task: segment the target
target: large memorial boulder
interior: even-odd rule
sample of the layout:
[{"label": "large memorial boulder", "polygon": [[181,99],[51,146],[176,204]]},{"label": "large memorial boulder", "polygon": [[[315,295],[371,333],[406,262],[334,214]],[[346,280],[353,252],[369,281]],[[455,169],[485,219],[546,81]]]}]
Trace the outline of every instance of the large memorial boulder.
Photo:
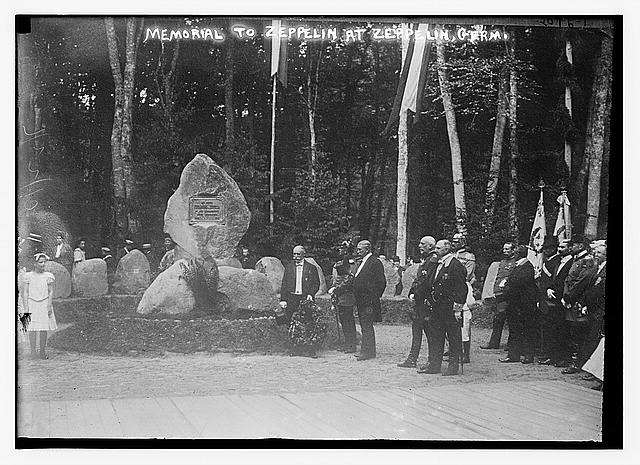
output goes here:
[{"label": "large memorial boulder", "polygon": [[255,264],[255,269],[266,276],[269,280],[275,293],[279,293],[284,275],[284,267],[281,261],[275,257],[263,257]]},{"label": "large memorial boulder", "polygon": [[219,266],[219,273],[218,292],[223,294],[228,298],[233,309],[245,309],[259,314],[263,313],[270,314],[278,307],[278,299],[269,279],[263,274],[255,270],[245,269],[239,269],[234,267],[224,266]]},{"label": "large memorial boulder", "polygon": [[165,213],[164,226],[165,231],[170,234],[174,241],[193,257],[206,259],[212,257],[218,260],[233,257],[236,247],[248,228],[251,216],[244,197],[234,180],[219,166],[205,154],[197,154],[194,158],[183,170],[178,188],[169,199]]},{"label": "large memorial boulder", "polygon": [[391,297],[395,295],[397,285],[401,282],[400,277],[397,270],[391,261],[384,259],[381,261],[383,265],[386,281],[386,287],[383,295],[387,297]]},{"label": "large memorial boulder", "polygon": [[230,258],[215,259],[218,265],[219,266],[228,266],[236,268],[243,268],[242,265],[238,259],[234,257]]},{"label": "large memorial boulder", "polygon": [[45,271],[50,272],[54,275],[55,279],[53,287],[53,298],[66,298],[70,296],[72,291],[72,286],[71,277],[67,269],[62,265],[51,260],[46,262],[45,267]]},{"label": "large memorial boulder", "polygon": [[73,268],[72,278],[74,291],[78,296],[87,297],[94,297],[104,295],[108,293],[107,266],[105,261],[99,258],[95,258],[76,263]]},{"label": "large memorial boulder", "polygon": [[195,299],[192,291],[185,280],[182,276],[182,272],[181,263],[187,265],[187,260],[179,260],[166,270],[159,274],[154,281],[146,290],[137,308],[137,313],[144,314],[157,313],[182,314],[191,312],[195,306]]},{"label": "large memorial boulder", "polygon": [[114,293],[125,294],[135,294],[142,290],[146,290],[150,282],[150,265],[145,254],[135,249],[130,252],[121,258],[117,266],[114,277],[113,288]]},{"label": "large memorial boulder", "polygon": [[402,281],[403,287],[402,296],[408,296],[408,293],[417,275],[419,264],[413,263],[405,269],[402,275]]},{"label": "large memorial boulder", "polygon": [[309,257],[305,257],[305,260],[314,265],[317,269],[319,275],[320,285],[318,292],[316,294],[317,296],[326,294],[328,289],[325,276],[323,271],[319,264],[314,259]]}]

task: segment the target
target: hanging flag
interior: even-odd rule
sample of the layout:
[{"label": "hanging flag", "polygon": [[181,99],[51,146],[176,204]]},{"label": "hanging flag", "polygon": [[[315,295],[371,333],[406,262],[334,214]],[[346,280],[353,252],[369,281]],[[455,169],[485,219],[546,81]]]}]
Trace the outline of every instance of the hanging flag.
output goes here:
[{"label": "hanging flag", "polygon": [[553,235],[557,237],[558,241],[571,239],[571,228],[570,207],[570,203],[565,191],[562,191],[561,195],[556,199],[559,204],[559,207],[557,219],[555,226]]},{"label": "hanging flag", "polygon": [[531,232],[527,257],[534,267],[536,273],[536,277],[540,275],[541,267],[542,269],[543,249],[544,242],[546,235],[546,228],[543,196],[543,192],[541,188],[540,196]]},{"label": "hanging flag", "polygon": [[431,42],[427,40],[427,36],[428,24],[419,24],[417,28],[413,27],[405,59],[402,68],[400,79],[389,120],[382,134],[387,136],[396,128],[399,118],[400,112],[409,110],[415,113],[414,123],[418,120],[422,109],[422,96],[426,84],[428,72],[428,64],[431,46]]},{"label": "hanging flag", "polygon": [[272,20],[272,35],[270,43],[271,47],[271,71],[270,76],[272,77],[277,74],[277,78],[281,82],[283,86],[287,87],[287,39],[283,38],[280,38],[279,34],[280,28],[284,26],[284,23],[280,20]]}]

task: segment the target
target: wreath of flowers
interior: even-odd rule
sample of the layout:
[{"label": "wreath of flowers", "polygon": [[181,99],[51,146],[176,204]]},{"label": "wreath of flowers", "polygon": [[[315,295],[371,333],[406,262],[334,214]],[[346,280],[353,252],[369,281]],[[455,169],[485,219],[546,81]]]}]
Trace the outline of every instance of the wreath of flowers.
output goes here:
[{"label": "wreath of flowers", "polygon": [[318,306],[312,301],[304,301],[300,303],[298,310],[293,313],[288,332],[291,344],[296,347],[300,346],[317,348],[321,346],[325,339],[327,330],[326,324],[321,321],[321,314]]}]

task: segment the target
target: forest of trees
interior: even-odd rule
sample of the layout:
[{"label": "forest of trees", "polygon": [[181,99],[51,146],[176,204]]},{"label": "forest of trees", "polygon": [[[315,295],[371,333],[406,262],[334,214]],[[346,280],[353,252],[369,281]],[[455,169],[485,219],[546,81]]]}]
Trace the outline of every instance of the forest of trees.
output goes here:
[{"label": "forest of trees", "polygon": [[[506,239],[528,240],[543,178],[548,235],[553,231],[561,191],[566,189],[571,204],[575,232],[595,238],[607,236],[611,114],[615,115],[616,45],[613,23],[583,29],[505,24],[485,25],[508,33],[508,41],[433,43],[420,112],[399,123],[404,129],[385,132],[401,75],[402,41],[376,40],[366,31],[360,41],[326,40],[288,40],[287,86],[278,85],[276,119],[275,222],[269,222],[269,189],[272,83],[267,40],[260,33],[268,22],[243,18],[167,17],[43,17],[31,19],[31,34],[18,34],[18,221],[37,211],[52,211],[62,218],[73,237],[85,236],[91,246],[116,245],[124,237],[161,244],[166,201],[177,187],[181,171],[196,153],[206,153],[230,173],[243,191],[253,217],[244,241],[261,255],[289,256],[290,247],[301,242],[320,260],[329,259],[339,238],[366,237],[388,256],[396,254],[398,159],[398,131],[406,138],[407,194],[407,254],[417,254],[416,242],[426,233],[441,238],[463,228],[475,253],[489,261],[496,257]],[[224,41],[190,40],[144,40],[146,28],[215,27],[226,32],[236,23],[256,27],[256,37],[239,39],[228,33]],[[371,25],[362,19],[328,18],[323,26],[360,26],[370,31]],[[289,23],[309,23],[309,19],[288,19]]]}]

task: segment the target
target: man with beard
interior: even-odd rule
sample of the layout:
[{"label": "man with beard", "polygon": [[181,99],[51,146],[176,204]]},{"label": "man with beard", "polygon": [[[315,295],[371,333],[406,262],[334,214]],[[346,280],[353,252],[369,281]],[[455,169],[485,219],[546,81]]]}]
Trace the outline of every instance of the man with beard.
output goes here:
[{"label": "man with beard", "polygon": [[544,365],[554,365],[558,367],[567,367],[570,356],[567,345],[568,331],[568,324],[565,319],[565,309],[561,302],[564,289],[564,282],[573,263],[573,257],[570,252],[573,244],[570,240],[561,240],[558,245],[556,254],[544,263],[541,278],[543,291],[541,307],[546,309],[543,325],[544,336],[548,343],[548,358],[538,362]]},{"label": "man with beard", "polygon": [[[572,246],[571,251],[574,257],[572,265],[565,280],[563,294],[563,301],[565,308],[565,318],[569,325],[569,336],[566,340],[571,340],[573,348],[577,348],[577,356],[578,360],[586,361],[585,356],[585,341],[588,330],[587,314],[583,309],[584,295],[592,280],[592,276],[596,268],[594,258],[589,255],[590,245],[588,241],[576,240]],[[581,371],[574,363],[562,370],[562,374],[571,374]]]},{"label": "man with beard", "polygon": [[[499,349],[504,325],[506,318],[506,301],[504,295],[504,288],[507,279],[514,267],[517,260],[514,254],[515,247],[513,242],[506,242],[503,246],[503,259],[499,262],[493,262],[488,271],[483,291],[483,299],[485,303],[494,307],[493,327],[491,336],[489,342],[485,345],[481,346],[482,349]],[[490,275],[493,275],[493,279],[490,279]]]},{"label": "man with beard", "polygon": [[533,363],[533,353],[535,344],[536,316],[536,297],[537,291],[534,267],[527,258],[527,246],[519,245],[515,253],[517,260],[514,268],[507,279],[504,288],[504,294],[507,304],[507,319],[509,327],[510,341],[508,345],[508,356],[498,361],[505,363],[520,362],[520,357],[524,356],[522,364]]},{"label": "man with beard", "polygon": [[[585,358],[591,355],[596,349],[605,330],[604,323],[606,303],[606,270],[607,248],[606,244],[599,244],[594,247],[593,253],[597,267],[592,275],[590,284],[584,295],[584,310],[588,316],[589,327],[582,352],[583,358],[577,362],[580,367],[587,361]],[[596,378],[592,376],[588,379]]]},{"label": "man with beard", "polygon": [[405,361],[397,365],[398,367],[409,368],[415,368],[420,351],[422,342],[422,332],[427,336],[427,321],[430,316],[425,303],[427,296],[427,275],[431,268],[437,266],[438,259],[434,251],[436,243],[435,239],[431,236],[423,236],[418,246],[421,254],[421,262],[417,271],[416,277],[409,291],[408,296],[414,308],[411,316],[412,324],[412,338],[410,351]]},{"label": "man with beard", "polygon": [[356,355],[358,361],[376,358],[376,350],[375,333],[373,323],[381,321],[381,306],[380,299],[386,287],[386,279],[382,262],[371,253],[371,243],[367,240],[362,240],[356,246],[356,255],[360,258],[355,274],[353,285],[355,299],[362,335],[361,349],[360,354]]},{"label": "man with beard", "polygon": [[[292,258],[294,260],[285,267],[280,293],[280,306],[282,311],[277,316],[276,320],[278,324],[283,324],[290,325],[292,321],[292,317],[298,310],[302,302],[307,301],[312,301],[320,286],[320,281],[317,268],[313,265],[304,259],[306,251],[300,244],[293,248]],[[304,347],[307,353],[303,353],[303,347],[291,347],[291,355],[304,355],[315,356],[315,349],[312,347]]]},{"label": "man with beard", "polygon": [[449,343],[449,362],[447,370],[443,373],[444,377],[458,374],[461,349],[462,349],[461,333],[462,311],[467,296],[466,275],[466,269],[451,253],[451,243],[447,240],[441,240],[436,243],[435,252],[438,260],[437,266],[433,267],[431,272],[427,272],[427,305],[431,307],[431,316],[427,327],[429,354],[427,366],[417,371],[421,373],[434,374],[441,372],[441,368],[445,338],[448,337]]}]

